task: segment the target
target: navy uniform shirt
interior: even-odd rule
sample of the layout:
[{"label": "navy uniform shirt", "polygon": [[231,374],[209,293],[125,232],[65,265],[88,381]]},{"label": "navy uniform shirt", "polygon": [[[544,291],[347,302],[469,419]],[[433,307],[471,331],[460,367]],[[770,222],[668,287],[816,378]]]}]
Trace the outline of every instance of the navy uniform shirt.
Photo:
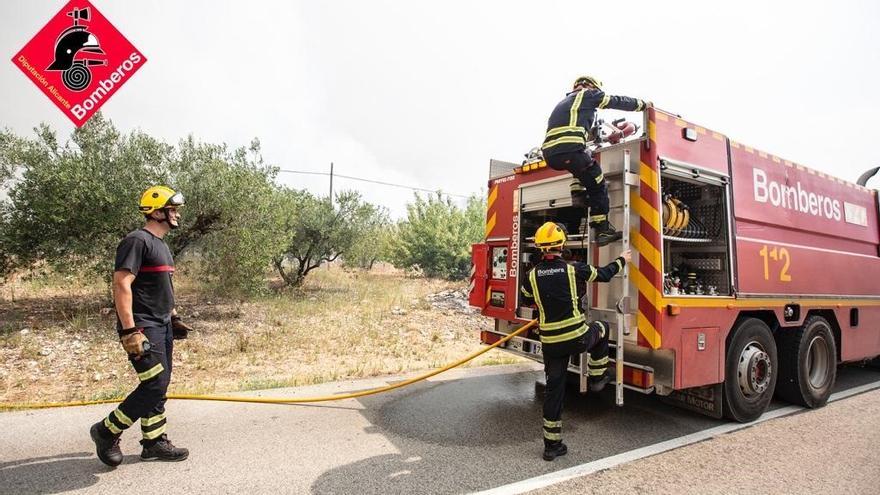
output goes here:
[{"label": "navy uniform shirt", "polygon": [[[174,294],[172,280],[174,269],[173,257],[166,243],[145,229],[139,229],[128,234],[120,243],[117,248],[115,264],[115,271],[129,271],[136,277],[132,285],[132,304],[135,326],[141,328],[155,327],[168,324],[174,307]],[[117,319],[117,324],[121,330],[121,322]]]},{"label": "navy uniform shirt", "polygon": [[564,350],[567,344],[579,338],[587,332],[587,325],[584,309],[580,304],[580,297],[586,284],[594,281],[607,282],[625,266],[624,258],[619,257],[609,264],[599,268],[580,262],[568,262],[559,256],[545,255],[539,263],[527,273],[521,287],[524,303],[537,303],[539,312],[539,329],[545,355],[554,354],[557,349]]},{"label": "navy uniform shirt", "polygon": [[564,99],[558,103],[552,112],[548,120],[547,132],[542,147],[544,158],[559,154],[584,151],[588,140],[588,134],[595,121],[596,110],[607,108],[628,111],[641,111],[646,107],[646,103],[639,99],[622,96],[607,95],[603,91],[596,89],[583,89],[569,92]]}]

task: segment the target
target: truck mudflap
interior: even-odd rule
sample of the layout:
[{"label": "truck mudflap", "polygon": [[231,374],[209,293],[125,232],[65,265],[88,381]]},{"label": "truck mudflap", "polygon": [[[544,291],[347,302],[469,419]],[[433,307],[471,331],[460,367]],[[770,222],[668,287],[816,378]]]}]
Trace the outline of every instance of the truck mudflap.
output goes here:
[{"label": "truck mudflap", "polygon": [[470,306],[482,309],[486,308],[487,302],[488,260],[488,245],[483,243],[472,244],[472,260],[471,279],[469,287],[469,294],[468,298]]},{"label": "truck mudflap", "polygon": [[663,401],[681,408],[689,410],[718,419],[722,418],[723,413],[722,410],[722,384],[717,384],[674,391],[669,395],[661,398]]}]

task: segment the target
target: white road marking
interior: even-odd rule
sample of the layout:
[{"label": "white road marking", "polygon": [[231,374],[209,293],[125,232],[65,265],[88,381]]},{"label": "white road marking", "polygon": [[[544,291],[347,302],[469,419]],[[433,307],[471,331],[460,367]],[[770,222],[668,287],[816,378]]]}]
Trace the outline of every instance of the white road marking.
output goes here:
[{"label": "white road marking", "polygon": [[[799,406],[787,406],[766,413],[753,422],[744,424],[732,423],[723,425],[644,447],[547,474],[476,493],[478,495],[507,495],[520,494],[614,467],[626,463],[706,440],[724,434],[746,428],[765,421],[789,415],[806,409]],[[848,397],[880,388],[880,381],[878,381],[832,394],[829,398],[829,402],[840,400]]]}]

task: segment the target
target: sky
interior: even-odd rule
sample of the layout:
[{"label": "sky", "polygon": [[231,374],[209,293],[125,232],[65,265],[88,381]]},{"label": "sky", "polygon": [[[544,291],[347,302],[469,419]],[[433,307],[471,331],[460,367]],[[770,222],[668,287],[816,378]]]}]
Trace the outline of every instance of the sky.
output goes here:
[{"label": "sky", "polygon": [[[190,134],[204,141],[245,147],[254,137],[261,139],[264,160],[283,169],[328,173],[332,161],[335,173],[462,195],[485,194],[490,158],[516,162],[542,140],[549,113],[579,74],[591,74],[604,81],[606,93],[638,97],[747,145],[851,181],[880,161],[880,149],[876,145],[880,102],[880,37],[875,33],[880,17],[880,1],[847,1],[627,2],[475,0],[413,1],[139,1],[93,0],[94,4],[149,60],[101,109],[122,131],[140,130],[173,144]],[[0,126],[26,136],[42,121],[68,136],[74,125],[12,64],[11,57],[66,3],[61,1],[3,0],[0,6],[4,27],[0,32],[0,90]],[[413,199],[413,190],[335,178],[334,189],[358,189],[367,201],[387,207],[395,218],[405,215],[405,204]],[[326,196],[329,177],[282,173],[279,182]]]}]

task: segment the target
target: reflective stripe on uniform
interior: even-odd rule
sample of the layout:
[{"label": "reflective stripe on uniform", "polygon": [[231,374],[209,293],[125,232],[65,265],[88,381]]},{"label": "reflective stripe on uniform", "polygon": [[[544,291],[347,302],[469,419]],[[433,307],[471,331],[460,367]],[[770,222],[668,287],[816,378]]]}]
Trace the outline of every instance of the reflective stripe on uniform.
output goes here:
[{"label": "reflective stripe on uniform", "polygon": [[131,426],[133,422],[132,420],[119,409],[117,408],[112,412],[119,421],[126,426]]},{"label": "reflective stripe on uniform", "polygon": [[532,293],[528,291],[524,285],[522,286],[521,287],[521,293],[527,297],[533,297]]},{"label": "reflective stripe on uniform", "polygon": [[576,272],[574,266],[569,264],[567,267],[567,274],[569,281],[569,287],[571,295],[572,301],[572,313],[575,318],[579,317],[583,318],[583,316],[579,309],[578,293],[576,286]]},{"label": "reflective stripe on uniform", "polygon": [[162,425],[154,430],[148,432],[144,431],[143,434],[143,438],[147,440],[152,440],[160,436],[166,432],[166,425]]},{"label": "reflective stripe on uniform", "polygon": [[601,184],[601,183],[604,179],[604,174],[600,172],[600,173],[595,179],[596,184]]},{"label": "reflective stripe on uniform", "polygon": [[573,144],[586,144],[586,139],[582,136],[567,136],[565,137],[558,138],[543,144],[541,149],[547,149],[560,144],[572,143]]},{"label": "reflective stripe on uniform", "polygon": [[588,279],[588,283],[591,282],[595,281],[596,277],[597,279],[598,272],[597,270],[594,266],[590,265],[589,266],[591,273]]},{"label": "reflective stripe on uniform", "polygon": [[536,272],[533,268],[529,274],[529,280],[533,290],[534,296],[535,301],[538,306],[539,310],[539,328],[542,328],[544,325],[545,312],[541,300],[539,292],[537,289]]},{"label": "reflective stripe on uniform", "polygon": [[158,375],[164,371],[164,368],[160,362],[148,370],[137,374],[140,381],[146,381]]},{"label": "reflective stripe on uniform", "polygon": [[561,441],[562,438],[561,433],[552,433],[545,431],[544,432],[544,438],[551,441]]},{"label": "reflective stripe on uniform", "polygon": [[104,426],[108,428],[110,432],[117,436],[119,434],[123,431],[113,423],[109,418],[105,418],[104,422]]},{"label": "reflective stripe on uniform", "polygon": [[570,110],[570,117],[569,126],[572,127],[576,126],[577,122],[577,113],[581,104],[583,97],[585,91],[581,90],[578,93],[574,100],[574,101]]},{"label": "reflective stripe on uniform", "polygon": [[598,368],[594,369],[592,368],[588,370],[588,375],[591,376],[600,376],[604,375],[607,369],[606,367],[600,367],[602,368]]},{"label": "reflective stripe on uniform", "polygon": [[547,138],[560,134],[567,132],[573,132],[584,133],[586,132],[585,128],[578,126],[563,126],[557,127],[548,130],[545,136]]},{"label": "reflective stripe on uniform", "polygon": [[141,419],[141,423],[142,427],[147,427],[152,425],[158,423],[166,418],[164,413],[154,416]]},{"label": "reflective stripe on uniform", "polygon": [[545,419],[543,419],[543,424],[544,428],[561,428],[562,426],[562,421],[552,421]]},{"label": "reflective stripe on uniform", "polygon": [[589,367],[593,368],[598,367],[607,367],[607,366],[610,361],[609,357],[605,355],[605,357],[597,360],[593,360],[591,357],[588,361],[588,363]]},{"label": "reflective stripe on uniform", "polygon": [[544,324],[539,325],[541,330],[546,331],[550,331],[562,329],[586,321],[585,316],[581,314],[580,315],[572,317],[562,321]]},{"label": "reflective stripe on uniform", "polygon": [[545,344],[551,344],[568,341],[580,337],[586,333],[588,326],[585,324],[573,330],[562,334],[547,336],[542,333],[540,336],[541,342]]},{"label": "reflective stripe on uniform", "polygon": [[605,94],[603,98],[598,105],[598,109],[603,109],[607,106],[610,101],[610,95]]}]

